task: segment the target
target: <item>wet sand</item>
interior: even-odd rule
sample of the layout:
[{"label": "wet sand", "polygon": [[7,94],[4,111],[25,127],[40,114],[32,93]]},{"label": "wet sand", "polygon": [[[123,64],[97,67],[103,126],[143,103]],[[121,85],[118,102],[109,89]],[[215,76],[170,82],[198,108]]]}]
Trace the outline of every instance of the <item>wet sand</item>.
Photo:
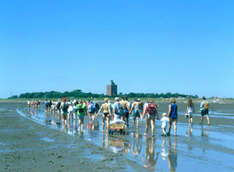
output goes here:
[{"label": "wet sand", "polygon": [[126,159],[123,155],[110,152],[105,150],[77,137],[72,137],[64,133],[42,126],[20,116],[16,112],[16,104],[0,104],[0,171],[7,172],[45,172],[49,171],[62,172],[87,171],[144,171],[144,169],[130,160]]},{"label": "wet sand", "polygon": [[[61,126],[56,126],[56,116],[52,113],[46,114],[42,109],[36,110],[32,109],[28,111],[24,104],[4,103],[0,103],[0,165],[6,171],[199,171],[234,171],[234,147],[232,146],[234,141],[234,118],[233,105],[212,105],[211,124],[210,126],[200,124],[199,114],[194,114],[194,124],[189,127],[183,115],[184,104],[179,104],[179,108],[180,114],[179,119],[177,136],[166,137],[162,137],[159,120],[156,123],[156,137],[143,136],[144,126],[136,129],[131,126],[129,131],[129,135],[123,136],[116,135],[111,136],[106,132],[102,130],[100,117],[99,122],[99,127],[96,129],[88,129],[88,120],[86,122],[84,134],[80,133],[72,127],[65,129]],[[160,113],[167,111],[167,103],[160,105]],[[196,108],[199,108],[197,103]]]}]

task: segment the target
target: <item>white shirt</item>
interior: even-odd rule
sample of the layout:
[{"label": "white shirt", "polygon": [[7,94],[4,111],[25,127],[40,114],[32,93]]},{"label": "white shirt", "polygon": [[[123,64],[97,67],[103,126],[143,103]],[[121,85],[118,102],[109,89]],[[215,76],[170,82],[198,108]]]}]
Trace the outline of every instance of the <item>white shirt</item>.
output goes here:
[{"label": "white shirt", "polygon": [[162,122],[161,128],[167,128],[169,122],[169,118],[164,116],[165,117],[162,117],[160,121]]},{"label": "white shirt", "polygon": [[68,110],[69,113],[73,111],[73,108],[70,104]]}]

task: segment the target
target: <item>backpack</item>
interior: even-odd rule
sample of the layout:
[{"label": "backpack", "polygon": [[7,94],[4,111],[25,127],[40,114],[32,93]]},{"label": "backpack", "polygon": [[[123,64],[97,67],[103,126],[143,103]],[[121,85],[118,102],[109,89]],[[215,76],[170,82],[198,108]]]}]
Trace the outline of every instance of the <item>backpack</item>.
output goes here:
[{"label": "backpack", "polygon": [[118,114],[123,114],[123,108],[121,104],[119,102],[116,106],[115,104],[115,113]]},{"label": "backpack", "polygon": [[68,104],[64,104],[62,107],[62,111],[65,112],[67,112],[68,108]]},{"label": "backpack", "polygon": [[95,109],[95,105],[94,104],[90,104],[88,108],[88,112],[90,113],[94,113],[96,108]]},{"label": "backpack", "polygon": [[208,102],[205,102],[204,105],[204,109],[208,110],[209,106]]},{"label": "backpack", "polygon": [[56,107],[58,108],[56,109],[60,109],[61,102],[58,102]]},{"label": "backpack", "polygon": [[155,115],[157,111],[156,105],[152,103],[148,104],[148,105],[146,109],[146,112],[151,115]]}]

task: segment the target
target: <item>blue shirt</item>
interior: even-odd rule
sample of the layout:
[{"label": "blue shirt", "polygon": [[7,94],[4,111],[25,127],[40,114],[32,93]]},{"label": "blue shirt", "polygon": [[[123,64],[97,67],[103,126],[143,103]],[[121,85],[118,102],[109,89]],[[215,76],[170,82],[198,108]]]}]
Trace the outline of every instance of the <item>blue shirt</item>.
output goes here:
[{"label": "blue shirt", "polygon": [[171,111],[170,116],[172,119],[176,119],[177,117],[177,104],[170,104],[171,108]]}]

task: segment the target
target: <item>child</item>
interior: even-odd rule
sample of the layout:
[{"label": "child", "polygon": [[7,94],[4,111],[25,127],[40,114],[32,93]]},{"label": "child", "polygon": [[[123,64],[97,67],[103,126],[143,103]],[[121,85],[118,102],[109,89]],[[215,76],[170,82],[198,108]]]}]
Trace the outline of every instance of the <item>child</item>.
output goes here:
[{"label": "child", "polygon": [[163,132],[162,136],[166,136],[167,134],[167,128],[169,121],[169,117],[168,119],[167,113],[163,113],[162,116],[161,120],[160,121],[162,122],[161,129],[162,127],[162,132]]}]

